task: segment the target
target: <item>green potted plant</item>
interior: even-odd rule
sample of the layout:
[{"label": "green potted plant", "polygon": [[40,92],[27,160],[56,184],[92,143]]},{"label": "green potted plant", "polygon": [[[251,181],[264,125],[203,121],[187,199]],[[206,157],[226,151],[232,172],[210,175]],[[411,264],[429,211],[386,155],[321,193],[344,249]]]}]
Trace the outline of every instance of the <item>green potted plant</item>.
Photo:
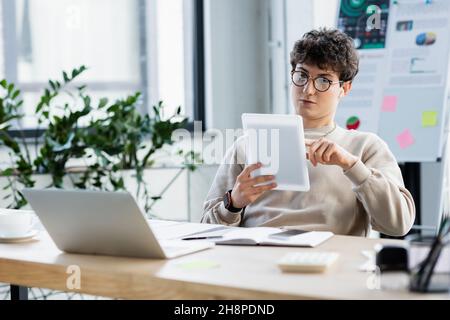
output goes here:
[{"label": "green potted plant", "polygon": [[[67,73],[63,71],[61,80],[50,80],[36,107],[36,114],[40,128],[44,130],[41,137],[36,136],[34,146],[36,155],[33,159],[23,136],[18,138],[12,137],[9,133],[14,121],[20,120],[23,116],[20,111],[23,101],[20,97],[22,93],[12,84],[2,79],[0,97],[0,144],[7,148],[11,165],[0,173],[8,182],[4,189],[9,192],[4,198],[11,199],[10,208],[20,208],[27,204],[20,192],[22,187],[33,187],[36,182],[32,174],[49,174],[52,182],[47,187],[64,188],[64,178],[69,178],[75,188],[113,191],[125,189],[124,172],[132,170],[138,187],[136,197],[143,197],[145,202],[145,211],[150,211],[153,203],[161,198],[161,194],[155,196],[150,194],[147,183],[144,179],[144,170],[154,164],[153,156],[165,146],[173,144],[172,134],[175,130],[186,127],[187,119],[181,115],[180,106],[173,115],[166,120],[161,117],[165,105],[161,102],[152,108],[152,113],[142,115],[139,111],[139,107],[142,103],[141,94],[137,92],[122,99],[110,102],[107,98],[100,98],[96,104],[88,94],[86,86],[75,86],[74,83],[87,69],[84,65]],[[184,159],[185,168],[194,171],[199,160],[198,155],[191,151],[186,152],[178,150],[175,155]],[[86,159],[89,164],[76,173],[70,172],[67,167],[68,160]],[[102,116],[94,117],[94,112]]]}]

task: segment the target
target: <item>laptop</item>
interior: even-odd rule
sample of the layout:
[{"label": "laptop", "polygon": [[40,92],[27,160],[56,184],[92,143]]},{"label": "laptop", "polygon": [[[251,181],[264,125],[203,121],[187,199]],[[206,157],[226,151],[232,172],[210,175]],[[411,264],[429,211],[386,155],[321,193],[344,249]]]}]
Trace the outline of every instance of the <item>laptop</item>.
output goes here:
[{"label": "laptop", "polygon": [[25,189],[21,192],[28,201],[50,236],[60,250],[70,253],[92,254],[129,257],[166,259],[188,254],[213,247],[215,243],[207,242],[197,242],[177,240],[158,240],[155,235],[147,219],[139,208],[134,199],[128,192],[110,192],[78,190],[45,189],[41,190],[33,189]]}]

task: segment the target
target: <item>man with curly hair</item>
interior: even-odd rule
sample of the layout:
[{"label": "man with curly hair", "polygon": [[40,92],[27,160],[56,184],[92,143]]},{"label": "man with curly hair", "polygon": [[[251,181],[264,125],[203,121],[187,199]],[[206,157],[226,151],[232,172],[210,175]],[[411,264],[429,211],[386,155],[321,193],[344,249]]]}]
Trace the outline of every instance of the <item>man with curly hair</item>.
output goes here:
[{"label": "man with curly hair", "polygon": [[[251,177],[250,173],[262,164],[253,164],[245,167],[236,159],[245,159],[243,139],[238,139],[227,152],[214,180],[205,202],[202,222],[249,227],[262,226],[296,228],[304,230],[327,230],[337,234],[367,236],[372,228],[385,234],[395,236],[405,235],[411,228],[415,218],[415,206],[412,196],[405,187],[399,167],[387,144],[375,134],[344,129],[336,125],[334,118],[340,100],[351,92],[353,78],[358,74],[359,57],[351,38],[337,29],[319,29],[307,33],[295,44],[291,54],[291,94],[296,113],[303,117],[309,163],[310,191],[304,192],[273,190],[276,186],[276,176]],[[272,182],[261,186],[255,186],[263,182]]]}]

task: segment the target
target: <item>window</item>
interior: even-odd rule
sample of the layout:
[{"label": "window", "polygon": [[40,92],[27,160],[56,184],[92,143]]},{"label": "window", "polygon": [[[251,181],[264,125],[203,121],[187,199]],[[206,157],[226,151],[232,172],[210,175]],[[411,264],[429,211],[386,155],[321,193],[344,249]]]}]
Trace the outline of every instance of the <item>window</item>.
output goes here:
[{"label": "window", "polygon": [[196,0],[94,0],[41,0],[37,1],[25,0],[0,0],[1,19],[0,26],[0,77],[16,83],[23,93],[25,116],[20,126],[25,129],[33,129],[38,124],[33,112],[38,99],[49,79],[60,79],[62,71],[85,65],[89,68],[78,82],[86,84],[92,97],[106,97],[113,99],[138,91],[143,92],[145,104],[141,112],[149,112],[152,105],[160,100],[164,101],[167,108],[164,116],[169,116],[178,106],[182,106],[182,112],[192,120],[194,120],[193,69],[194,11]]},{"label": "window", "polygon": [[158,30],[156,42],[158,53],[158,80],[155,82],[158,86],[158,96],[163,97],[169,106],[175,106],[184,104],[185,98],[184,82],[185,82],[184,58],[183,9],[183,0],[168,1],[166,0],[157,0],[156,5],[157,18],[156,16],[157,25],[156,30]]}]

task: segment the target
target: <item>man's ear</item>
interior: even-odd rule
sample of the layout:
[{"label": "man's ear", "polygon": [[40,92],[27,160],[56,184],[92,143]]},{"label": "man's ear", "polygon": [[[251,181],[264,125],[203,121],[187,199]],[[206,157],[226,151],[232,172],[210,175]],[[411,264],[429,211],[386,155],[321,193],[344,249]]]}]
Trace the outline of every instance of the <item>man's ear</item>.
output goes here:
[{"label": "man's ear", "polygon": [[351,90],[352,86],[352,82],[351,81],[347,81],[345,82],[344,82],[341,88],[342,89],[340,93],[339,98],[342,98],[349,94],[349,93]]}]

